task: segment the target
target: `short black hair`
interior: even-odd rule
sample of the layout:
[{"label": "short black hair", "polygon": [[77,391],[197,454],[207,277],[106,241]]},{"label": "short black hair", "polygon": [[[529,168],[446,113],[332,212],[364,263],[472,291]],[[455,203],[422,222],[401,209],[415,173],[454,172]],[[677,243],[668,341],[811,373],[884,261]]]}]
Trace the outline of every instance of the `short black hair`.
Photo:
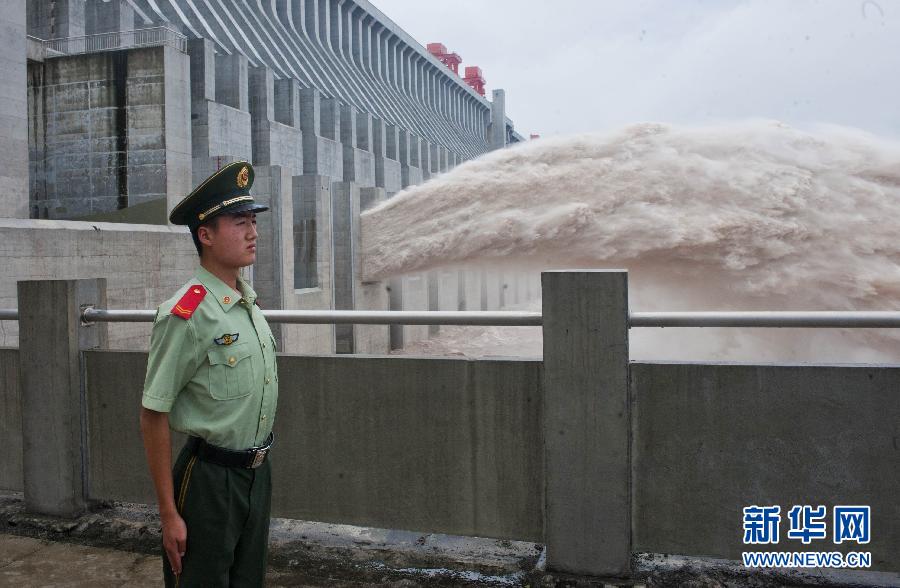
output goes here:
[{"label": "short black hair", "polygon": [[199,226],[191,231],[192,240],[197,250],[198,256],[202,256],[202,246],[199,240],[197,233]]}]

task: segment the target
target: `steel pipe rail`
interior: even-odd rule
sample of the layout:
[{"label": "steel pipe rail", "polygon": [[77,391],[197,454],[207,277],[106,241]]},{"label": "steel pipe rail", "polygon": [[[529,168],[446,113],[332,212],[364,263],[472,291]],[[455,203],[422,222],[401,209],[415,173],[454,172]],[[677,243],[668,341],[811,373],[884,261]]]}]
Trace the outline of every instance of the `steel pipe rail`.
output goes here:
[{"label": "steel pipe rail", "polygon": [[394,324],[417,325],[468,325],[497,326],[542,326],[541,312],[506,311],[302,311],[274,310],[264,312],[267,320],[278,323],[307,324],[333,323],[338,324]]},{"label": "steel pipe rail", "polygon": [[[419,325],[478,325],[501,326],[540,326],[542,322],[541,312],[501,311],[382,311],[286,310],[264,310],[263,313],[267,320],[274,323],[303,324],[396,324]],[[155,310],[103,310],[90,307],[84,310],[81,318],[86,322],[153,322],[155,315]]]},{"label": "steel pipe rail", "polygon": [[[801,328],[900,328],[900,311],[742,311],[738,312],[634,312],[629,315],[629,328],[704,327]],[[541,312],[505,311],[392,311],[266,310],[262,312],[269,322],[295,324],[383,324],[438,325],[521,326],[542,326]],[[82,312],[84,322],[152,322],[156,314],[155,310],[108,310],[89,307]],[[18,309],[0,309],[0,320],[18,320]]]},{"label": "steel pipe rail", "polygon": [[744,311],[740,312],[636,312],[630,314],[629,327],[754,327],[777,328],[900,328],[900,312],[888,311]]},{"label": "steel pipe rail", "polygon": [[93,307],[89,307],[83,310],[81,318],[85,323],[98,322],[153,322],[156,315],[156,310],[115,310],[97,309]]}]

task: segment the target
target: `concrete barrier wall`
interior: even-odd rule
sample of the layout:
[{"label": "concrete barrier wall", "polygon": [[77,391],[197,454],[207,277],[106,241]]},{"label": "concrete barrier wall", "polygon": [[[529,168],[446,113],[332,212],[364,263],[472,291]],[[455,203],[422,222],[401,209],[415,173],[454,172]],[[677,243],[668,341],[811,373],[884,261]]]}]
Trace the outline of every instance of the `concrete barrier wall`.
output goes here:
[{"label": "concrete barrier wall", "polygon": [[[279,356],[281,388],[277,433],[275,515],[302,519],[541,541],[542,513],[541,362],[529,361],[468,361],[459,359],[351,356]],[[737,559],[742,551],[742,507],[780,504],[783,513],[796,504],[864,504],[872,506],[873,541],[863,549],[873,553],[873,570],[900,570],[897,489],[896,442],[900,420],[900,367],[765,366],[633,363],[631,367],[633,418],[634,550]],[[138,352],[89,351],[87,357],[92,498],[154,502],[137,427],[137,415],[146,355]],[[861,550],[852,544],[785,542],[786,513],[781,542],[792,550]],[[22,475],[5,466],[0,480],[20,480]],[[0,354],[0,370],[16,356],[8,351]]]},{"label": "concrete barrier wall", "polygon": [[275,510],[283,516],[384,527],[495,537],[539,540],[541,536],[542,439],[540,401],[541,363],[530,361],[471,361],[452,359],[333,357],[281,357],[279,365],[280,382],[302,382],[297,388],[281,390],[276,433],[283,448],[276,458]]},{"label": "concrete barrier wall", "polygon": [[19,354],[17,349],[4,348],[0,350],[0,445],[3,449],[3,457],[0,461],[0,490],[22,491],[24,486],[23,477],[23,447],[21,397],[19,379]]},{"label": "concrete barrier wall", "polygon": [[[628,575],[634,551],[735,559],[744,548],[742,507],[773,505],[783,510],[779,550],[802,551],[802,542],[787,540],[787,513],[793,505],[869,505],[872,510],[872,543],[835,545],[828,537],[809,549],[871,551],[873,571],[900,571],[900,508],[897,504],[900,366],[851,366],[627,363],[627,275],[610,270],[543,273],[544,361],[358,356],[279,356],[281,392],[277,425],[275,516],[402,529],[545,541],[549,569],[578,573]],[[89,498],[154,502],[138,431],[138,413],[147,353],[103,350],[99,326],[79,327],[73,308],[102,299],[103,280],[19,284],[24,352],[0,351],[0,399],[5,405],[2,438],[11,449],[20,433],[25,460],[0,460],[0,480],[14,488],[20,484],[39,512],[56,513],[72,491],[81,492],[81,478],[71,477],[68,487],[41,463],[72,455],[79,421],[70,421],[72,399],[81,397],[78,354],[82,348],[87,418],[87,462]],[[69,429],[70,438],[38,431],[47,414]],[[68,362],[42,362],[35,350],[47,346],[47,357],[66,357]],[[56,303],[47,314],[45,297]]]},{"label": "concrete barrier wall", "polygon": [[[469,361],[460,359],[341,356],[279,356],[280,395],[276,429],[274,516],[392,528],[540,541],[542,499],[541,364],[535,361]],[[145,352],[87,351],[86,356],[91,498],[155,503],[138,430],[140,396],[146,367]]]},{"label": "concrete barrier wall", "polygon": [[[775,366],[632,363],[631,368],[632,394],[634,406],[634,542],[636,551],[700,555],[736,559],[751,546],[743,546],[742,507],[754,505],[781,505],[782,517],[780,551],[871,551],[874,570],[900,570],[900,444],[900,367]],[[872,514],[872,537],[870,545],[832,543],[832,507],[836,505],[870,505]],[[827,506],[827,540],[814,541],[805,548],[800,541],[786,540],[789,508],[803,504]],[[758,546],[765,551],[775,546]]]},{"label": "concrete barrier wall", "polygon": [[[85,356],[85,383],[88,412],[89,489],[91,498],[113,499],[142,503],[156,503],[156,498],[147,467],[139,427],[140,403],[147,363],[147,353],[138,351],[86,351]],[[177,433],[173,438],[173,455],[177,454],[186,439]]]},{"label": "concrete barrier wall", "polygon": [[[107,296],[110,309],[154,308],[174,293],[193,273],[198,262],[197,254],[187,230],[180,227],[89,222],[15,219],[0,219],[0,308],[18,308],[16,289],[17,280],[54,279],[72,279],[90,277],[107,278]],[[146,349],[149,343],[150,323],[131,324],[119,323],[109,325],[109,344],[114,349]],[[14,321],[0,321],[0,346],[18,346],[18,323]]]}]

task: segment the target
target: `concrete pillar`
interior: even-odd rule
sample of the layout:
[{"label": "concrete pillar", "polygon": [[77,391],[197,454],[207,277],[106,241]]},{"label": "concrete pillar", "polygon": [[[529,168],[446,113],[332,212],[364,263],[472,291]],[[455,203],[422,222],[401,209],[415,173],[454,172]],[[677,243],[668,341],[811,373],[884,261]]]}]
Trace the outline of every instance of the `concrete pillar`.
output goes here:
[{"label": "concrete pillar", "polygon": [[[359,189],[356,184],[347,181],[333,183],[332,205],[333,223],[333,274],[334,306],[335,310],[353,310],[356,304],[356,295],[354,284],[357,271],[356,254],[357,244],[353,237],[357,232],[357,226],[360,212],[359,205]],[[335,325],[335,348],[337,353],[354,353],[353,325]]]},{"label": "concrete pillar", "polygon": [[385,155],[387,146],[386,139],[386,127],[384,121],[374,116],[371,121],[371,140],[370,147],[375,157],[375,186],[382,188],[386,188],[385,173]]},{"label": "concrete pillar", "polygon": [[401,166],[410,166],[410,132],[404,129],[398,129],[398,144],[399,148],[398,157]]},{"label": "concrete pillar", "polygon": [[399,158],[401,173],[401,186],[404,188],[418,183],[411,175],[410,171],[411,161],[413,157],[412,151],[415,138],[410,132],[404,129],[398,129],[399,149]]},{"label": "concrete pillar", "polygon": [[421,139],[413,133],[409,133],[409,165],[415,167],[421,167]]},{"label": "concrete pillar", "polygon": [[430,144],[430,165],[431,163],[430,173],[433,175],[440,173],[441,169],[439,164],[440,160],[439,151],[439,144]]},{"label": "concrete pillar", "polygon": [[321,98],[321,129],[320,133],[322,137],[330,139],[334,141],[340,141],[341,131],[341,109],[340,100],[333,98]]},{"label": "concrete pillar", "polygon": [[319,135],[321,123],[321,95],[318,89],[312,88],[305,88],[300,91],[300,122],[301,130],[305,136],[310,135],[314,137]]},{"label": "concrete pillar", "polygon": [[272,165],[271,123],[274,119],[274,72],[266,66],[250,67],[248,78],[249,107],[251,124],[251,150],[253,163],[259,165]]},{"label": "concrete pillar", "polygon": [[362,150],[373,152],[372,138],[373,130],[373,119],[370,113],[356,113],[356,147]]},{"label": "concrete pillar", "polygon": [[392,124],[387,124],[385,131],[385,157],[397,161],[400,159],[399,150],[399,137],[398,128]]},{"label": "concrete pillar", "polygon": [[0,182],[4,186],[0,199],[0,218],[29,218],[28,109],[26,86],[26,10],[24,0],[12,0],[0,13],[0,45],[4,48],[5,58],[0,61],[0,76],[5,81],[0,86],[0,123],[4,131],[0,134],[0,150],[4,155],[4,162],[0,170]]},{"label": "concrete pillar", "polygon": [[343,167],[343,179],[347,182],[357,182],[356,155],[357,133],[356,121],[357,111],[356,107],[349,105],[345,105],[341,107],[340,126],[340,142],[342,143]]},{"label": "concrete pillar", "polygon": [[248,77],[249,109],[251,116],[251,121],[274,121],[275,89],[274,71],[265,66],[249,68]]},{"label": "concrete pillar", "polygon": [[349,105],[345,105],[341,107],[340,128],[340,140],[345,146],[356,147],[357,143],[357,128],[356,124],[357,110],[355,106]]},{"label": "concrete pillar", "polygon": [[505,91],[501,89],[497,89],[492,92],[493,99],[491,105],[491,113],[490,136],[489,146],[493,149],[498,149],[506,146],[506,130]]},{"label": "concrete pillar", "polygon": [[[27,24],[28,34],[43,39],[52,39],[85,36],[85,0],[27,0]],[[13,0],[13,5],[17,4],[19,0]]]},{"label": "concrete pillar", "polygon": [[[440,287],[438,271],[434,270],[427,272],[426,276],[427,282],[427,299],[429,311],[439,311],[440,293],[439,289]],[[440,325],[428,325],[428,335],[431,337],[438,335],[440,331]]]},{"label": "concrete pillar", "polygon": [[188,50],[190,62],[191,102],[207,100],[216,101],[216,59],[213,42],[207,38],[188,39]]},{"label": "concrete pillar", "polygon": [[[164,59],[163,75],[164,83],[164,100],[165,164],[164,171],[166,179],[164,191],[167,202],[167,210],[171,210],[194,186],[192,179],[192,106],[190,97],[191,77],[190,58],[173,47],[164,47],[163,51]],[[138,138],[140,130],[136,128],[140,123],[137,116],[133,122],[129,122],[128,137]],[[139,178],[140,161],[136,156],[137,162],[129,163],[129,176]],[[135,186],[129,179],[129,193],[136,193]],[[128,146],[131,153],[136,152],[133,144]]]},{"label": "concrete pillar", "polygon": [[386,196],[384,189],[379,187],[361,187],[360,190],[359,207],[361,212],[363,212],[385,200]]},{"label": "concrete pillar", "polygon": [[321,96],[319,90],[312,88],[305,88],[300,91],[300,121],[303,145],[303,169],[305,174],[318,174],[318,138],[321,126]]},{"label": "concrete pillar", "polygon": [[107,346],[106,323],[81,326],[80,309],[87,305],[106,308],[106,279],[87,280],[18,281],[20,379],[22,398],[23,461],[25,503],[28,510],[33,513],[70,517],[76,516],[85,511],[88,485],[87,475],[88,469],[85,390],[81,368],[81,350]]},{"label": "concrete pillar", "polygon": [[135,29],[134,23],[135,13],[133,7],[124,0],[87,0],[85,8],[85,30],[87,35],[115,32],[131,31]]},{"label": "concrete pillar", "polygon": [[[389,310],[394,311],[404,310],[403,299],[403,277],[393,277],[388,280],[389,300]],[[404,326],[399,324],[391,324],[389,328],[390,350],[402,349],[404,345]]]},{"label": "concrete pillar", "polygon": [[387,144],[386,139],[386,127],[384,121],[377,117],[373,117],[371,122],[372,128],[372,139],[371,150],[376,157],[385,157],[386,155]]},{"label": "concrete pillar", "polygon": [[421,169],[423,180],[428,180],[432,175],[432,161],[431,156],[432,148],[432,144],[426,140],[422,139],[421,142]]},{"label": "concrete pillar", "polygon": [[300,86],[297,80],[288,78],[284,79],[275,80],[274,85],[274,117],[275,121],[288,126],[295,127],[300,127]]},{"label": "concrete pillar", "polygon": [[627,272],[619,270],[551,271],[542,273],[544,380],[543,419],[545,446],[545,501],[544,532],[549,568],[561,572],[599,576],[629,576],[632,550],[630,463],[630,428]]},{"label": "concrete pillar", "polygon": [[245,55],[238,54],[215,56],[216,78],[216,87],[215,91],[216,101],[245,112],[249,110],[248,91],[248,61]]},{"label": "concrete pillar", "polygon": [[443,146],[439,146],[438,151],[438,169],[440,172],[444,172],[448,171],[448,152],[447,148]]}]

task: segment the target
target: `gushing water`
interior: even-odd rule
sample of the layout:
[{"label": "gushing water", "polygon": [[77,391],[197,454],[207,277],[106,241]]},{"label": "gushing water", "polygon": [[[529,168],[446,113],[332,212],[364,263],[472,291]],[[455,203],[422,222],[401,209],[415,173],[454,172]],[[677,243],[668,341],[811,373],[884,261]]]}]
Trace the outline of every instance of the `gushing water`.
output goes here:
[{"label": "gushing water", "polygon": [[[490,264],[538,269],[554,267],[628,268],[630,275],[631,310],[900,310],[900,243],[896,220],[900,215],[900,145],[851,129],[829,126],[809,133],[772,121],[755,121],[716,127],[683,128],[659,124],[633,125],[611,134],[543,139],[489,154],[401,194],[362,215],[363,269],[369,280],[447,265]],[[900,361],[900,335],[889,330],[634,329],[631,348],[633,358],[807,361]],[[490,343],[480,353],[503,354],[506,340],[519,349],[523,343],[522,329],[481,329]],[[455,330],[445,329],[450,352]],[[478,354],[478,349],[463,349],[461,353]]]}]

